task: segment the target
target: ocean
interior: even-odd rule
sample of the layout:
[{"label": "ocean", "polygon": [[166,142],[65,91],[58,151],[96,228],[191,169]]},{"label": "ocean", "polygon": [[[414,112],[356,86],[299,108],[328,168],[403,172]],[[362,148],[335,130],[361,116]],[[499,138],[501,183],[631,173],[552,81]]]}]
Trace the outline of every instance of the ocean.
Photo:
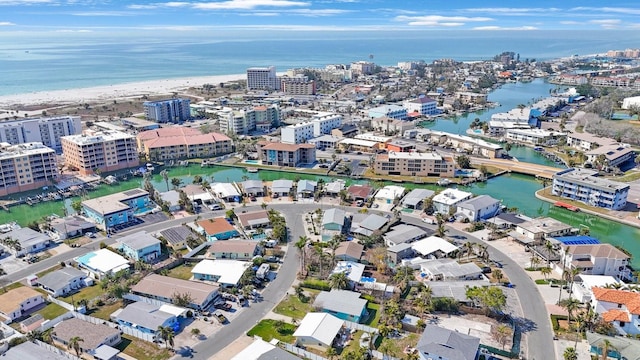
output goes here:
[{"label": "ocean", "polygon": [[275,31],[255,32],[199,33],[181,31],[134,34],[120,33],[22,33],[12,34],[0,32],[0,95],[5,95],[106,85],[149,80],[244,73],[247,67],[275,65],[280,72],[295,67],[323,67],[328,64],[341,63],[370,59],[380,65],[395,65],[399,61],[422,60],[428,62],[442,58],[450,58],[461,61],[472,61],[489,59],[504,51],[513,51],[520,54],[521,59],[547,60],[566,56],[602,53],[609,49],[640,48],[640,32],[600,31],[432,31],[354,32],[281,32]]}]

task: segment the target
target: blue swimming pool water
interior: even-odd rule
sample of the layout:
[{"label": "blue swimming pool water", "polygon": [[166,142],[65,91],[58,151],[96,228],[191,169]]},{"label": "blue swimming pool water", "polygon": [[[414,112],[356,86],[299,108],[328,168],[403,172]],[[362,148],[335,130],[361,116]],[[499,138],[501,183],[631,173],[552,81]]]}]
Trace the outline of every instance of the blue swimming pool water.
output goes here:
[{"label": "blue swimming pool water", "polygon": [[361,282],[366,283],[366,282],[371,283],[376,282],[376,279],[375,278],[367,277],[361,277]]},{"label": "blue swimming pool water", "polygon": [[147,213],[154,209],[156,207],[153,205],[146,205],[148,206],[141,207],[135,210],[134,213],[136,215]]},{"label": "blue swimming pool water", "polygon": [[248,164],[258,164],[261,162],[258,160],[245,160],[244,162]]}]

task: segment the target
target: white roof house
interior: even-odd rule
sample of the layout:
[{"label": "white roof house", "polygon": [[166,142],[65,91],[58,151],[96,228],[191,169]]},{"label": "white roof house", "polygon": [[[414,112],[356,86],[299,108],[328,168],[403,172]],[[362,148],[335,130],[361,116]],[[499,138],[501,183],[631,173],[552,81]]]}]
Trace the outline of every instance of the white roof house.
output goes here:
[{"label": "white roof house", "polygon": [[573,283],[572,290],[578,300],[585,303],[593,301],[592,287],[605,287],[608,285],[614,285],[618,284],[623,285],[623,282],[619,280],[612,276],[598,275],[589,275],[579,274]]},{"label": "white roof house", "polygon": [[219,198],[228,199],[232,199],[240,196],[240,192],[230,183],[216,183],[211,185],[211,189]]},{"label": "white roof house", "polygon": [[429,198],[435,194],[435,192],[431,190],[427,189],[422,189],[416,188],[418,189],[414,189],[405,196],[402,201],[402,205],[410,208],[417,209],[419,204],[425,200],[425,199]]},{"label": "white roof house", "polygon": [[349,280],[355,283],[360,282],[365,269],[365,264],[357,263],[349,261],[339,261],[334,269],[333,268],[332,274],[341,272],[346,273]]},{"label": "white roof house", "polygon": [[388,185],[379,190],[375,195],[374,198],[376,202],[388,203],[392,203],[397,198],[401,198],[405,192],[405,188],[400,186],[392,185]]},{"label": "white roof house", "polygon": [[270,359],[285,360],[299,360],[298,357],[273,344],[258,338],[254,338],[253,342],[233,357],[230,360],[266,360]]},{"label": "white roof house", "polygon": [[96,251],[88,253],[75,259],[79,266],[88,270],[99,279],[108,274],[114,274],[122,270],[128,270],[130,267],[129,261],[120,255],[107,249],[101,249]]},{"label": "white roof house", "polygon": [[273,180],[271,188],[273,193],[277,193],[281,195],[284,194],[288,194],[293,186],[293,182],[292,180],[284,179],[281,179],[277,180]]},{"label": "white roof house", "polygon": [[340,191],[344,190],[346,185],[344,180],[340,179],[337,179],[333,181],[325,184],[324,189],[325,193],[330,194],[338,194],[341,192]]},{"label": "white roof house", "polygon": [[344,321],[326,313],[309,313],[301,320],[299,328],[294,332],[293,336],[297,338],[297,343],[303,345],[326,347],[331,347],[336,336],[340,331],[344,325]]},{"label": "white roof house", "polygon": [[251,264],[248,262],[233,260],[221,260],[203,260],[194,266],[191,271],[196,279],[214,281],[222,285],[233,286],[237,285],[237,284],[244,273]]},{"label": "white roof house", "polygon": [[442,253],[443,255],[447,255],[454,251],[458,250],[458,247],[444,239],[436,236],[430,236],[430,237],[417,241],[411,246],[414,251],[420,254],[424,257],[435,254],[438,252]]},{"label": "white roof house", "polygon": [[452,208],[456,208],[457,204],[461,202],[471,198],[474,194],[467,192],[452,188],[448,188],[433,197],[433,205],[435,209],[438,213],[445,214],[449,214]]},{"label": "white roof house", "polygon": [[422,277],[434,281],[443,280],[447,281],[456,280],[463,280],[480,279],[482,276],[482,271],[475,263],[469,262],[471,263],[460,264],[456,261],[452,259],[436,259],[434,260],[428,260],[421,263],[420,268]]}]

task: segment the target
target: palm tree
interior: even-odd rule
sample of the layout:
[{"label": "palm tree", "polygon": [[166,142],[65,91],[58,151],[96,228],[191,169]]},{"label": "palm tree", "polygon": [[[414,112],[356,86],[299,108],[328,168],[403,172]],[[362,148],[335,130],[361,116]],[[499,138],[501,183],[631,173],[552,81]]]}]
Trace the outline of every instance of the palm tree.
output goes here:
[{"label": "palm tree", "polygon": [[200,337],[201,333],[200,329],[196,328],[192,328],[190,332],[193,337],[198,338]]},{"label": "palm tree", "polygon": [[575,299],[571,297],[570,298],[563,302],[561,306],[565,308],[567,310],[568,314],[568,324],[571,325],[572,314],[579,308],[580,302],[576,299]]},{"label": "palm tree", "polygon": [[79,356],[81,349],[80,343],[85,341],[83,339],[77,336],[75,336],[70,339],[69,340],[68,345],[68,349],[73,349],[75,352],[77,357],[79,357]]},{"label": "palm tree", "polygon": [[566,348],[563,354],[563,356],[564,360],[577,360],[578,358],[578,356],[575,348],[573,347],[570,347]]},{"label": "palm tree", "polygon": [[298,241],[294,244],[297,249],[299,250],[301,262],[301,268],[300,272],[302,273],[304,272],[306,251],[305,251],[309,238],[306,236],[301,236]]},{"label": "palm tree", "polygon": [[174,332],[172,328],[168,326],[164,327],[162,326],[158,326],[157,331],[156,331],[159,338],[166,342],[164,343],[168,345],[170,345],[172,349],[173,348],[174,342],[173,337],[174,339]]},{"label": "palm tree", "polygon": [[164,180],[166,184],[167,191],[169,191],[169,182],[168,171],[165,169],[163,169],[160,173],[161,176]]},{"label": "palm tree", "polygon": [[340,247],[341,243],[340,239],[338,236],[334,236],[327,244],[329,249],[331,249],[331,257],[332,265],[335,265],[335,261],[336,257],[335,254],[336,250]]},{"label": "palm tree", "polygon": [[495,269],[492,274],[493,276],[499,284],[503,279],[504,277],[504,275],[500,269]]},{"label": "palm tree", "polygon": [[333,274],[329,277],[329,281],[332,289],[347,289],[349,280],[347,274],[343,272],[338,272]]},{"label": "palm tree", "polygon": [[545,243],[545,247],[547,251],[547,267],[550,267],[551,255],[553,251],[553,245],[548,239]]},{"label": "palm tree", "polygon": [[174,188],[174,189],[178,189],[182,183],[182,180],[178,178],[172,178],[171,181],[171,183]]},{"label": "palm tree", "polygon": [[550,267],[544,267],[540,269],[540,272],[544,277],[546,281],[549,274],[550,275],[552,271]]},{"label": "palm tree", "polygon": [[469,260],[471,253],[472,253],[475,246],[475,244],[471,242],[467,241],[469,242],[464,243],[463,247],[467,256],[467,260]]},{"label": "palm tree", "polygon": [[530,262],[532,267],[535,269],[538,269],[538,265],[540,264],[540,258],[535,255],[535,252],[534,255],[532,257]]},{"label": "palm tree", "polygon": [[602,345],[597,347],[597,349],[601,351],[601,355],[600,359],[603,360],[607,360],[608,358],[608,354],[610,350],[616,350],[616,349],[608,339],[605,339],[601,341]]},{"label": "palm tree", "polygon": [[338,355],[336,349],[332,347],[330,347],[326,350],[325,355],[329,357],[330,360],[334,359],[334,357]]}]

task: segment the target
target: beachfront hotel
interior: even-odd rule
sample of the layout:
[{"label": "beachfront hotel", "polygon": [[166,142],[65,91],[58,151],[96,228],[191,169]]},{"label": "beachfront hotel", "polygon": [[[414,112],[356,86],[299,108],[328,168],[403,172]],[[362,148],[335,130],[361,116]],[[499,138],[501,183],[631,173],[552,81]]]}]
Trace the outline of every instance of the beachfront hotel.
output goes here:
[{"label": "beachfront hotel", "polygon": [[104,131],[102,132],[93,132],[90,134],[74,135],[61,138],[64,157],[65,159],[65,165],[73,169],[78,169],[81,175],[85,175],[92,174],[96,171],[107,172],[139,166],[139,159],[137,146],[135,137],[126,133],[117,131]]},{"label": "beachfront hotel", "polygon": [[303,164],[313,164],[316,160],[316,147],[312,144],[289,144],[262,141],[258,143],[258,152],[263,165],[270,165],[292,167],[296,167]]},{"label": "beachfront hotel", "polygon": [[57,178],[58,173],[56,165],[56,155],[54,150],[45,146],[41,143],[24,143],[17,145],[13,145],[6,143],[0,143],[0,196],[3,196],[14,193],[31,190],[53,185],[53,181]]},{"label": "beachfront hotel", "polygon": [[143,103],[145,116],[148,119],[160,123],[181,123],[190,119],[191,118],[190,111],[190,99],[166,99],[168,100],[154,101],[148,101]]},{"label": "beachfront hotel", "polygon": [[613,181],[597,177],[598,173],[597,171],[579,168],[571,168],[557,173],[553,176],[552,194],[558,196],[582,202],[589,205],[614,210],[618,210],[623,209],[626,205],[630,186],[627,184]]},{"label": "beachfront hotel", "polygon": [[59,116],[57,117],[45,117],[21,119],[0,122],[0,142],[8,143],[14,145],[26,143],[38,142],[59,152],[61,149],[61,142],[60,137],[65,136],[79,134],[82,129],[80,116]]},{"label": "beachfront hotel", "polygon": [[213,157],[229,153],[233,151],[233,142],[228,136],[218,133],[210,133],[204,134],[198,129],[182,127],[166,127],[142,132],[137,135],[137,143],[141,153],[145,154],[150,161],[160,161],[176,159],[199,158],[206,158]]},{"label": "beachfront hotel", "polygon": [[407,152],[399,152],[391,151],[387,154],[378,154],[375,159],[374,164],[374,170],[376,174],[384,175],[427,176],[453,177],[455,168],[453,159],[449,157],[444,157],[434,152],[427,153]]},{"label": "beachfront hotel", "polygon": [[246,72],[247,74],[247,88],[250,90],[278,90],[279,86],[278,79],[276,73],[276,69],[273,65],[269,67],[256,67],[248,68]]}]

